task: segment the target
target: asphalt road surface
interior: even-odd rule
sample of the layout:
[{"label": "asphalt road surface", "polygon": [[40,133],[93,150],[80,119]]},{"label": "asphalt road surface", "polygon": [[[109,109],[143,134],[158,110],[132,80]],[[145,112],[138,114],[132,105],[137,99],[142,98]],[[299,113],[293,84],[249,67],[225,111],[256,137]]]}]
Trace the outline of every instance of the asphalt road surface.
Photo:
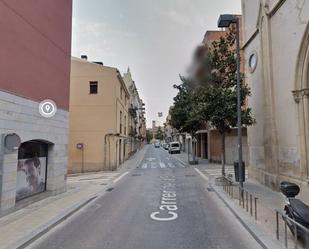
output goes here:
[{"label": "asphalt road surface", "polygon": [[62,223],[58,225],[28,247],[30,249],[136,249],[220,249],[226,248],[245,249],[261,248],[224,205],[222,201],[217,198],[215,193],[207,190],[207,183],[196,172],[192,166],[187,167],[172,157],[163,149],[148,145],[145,156],[141,164],[116,183],[113,188]]}]

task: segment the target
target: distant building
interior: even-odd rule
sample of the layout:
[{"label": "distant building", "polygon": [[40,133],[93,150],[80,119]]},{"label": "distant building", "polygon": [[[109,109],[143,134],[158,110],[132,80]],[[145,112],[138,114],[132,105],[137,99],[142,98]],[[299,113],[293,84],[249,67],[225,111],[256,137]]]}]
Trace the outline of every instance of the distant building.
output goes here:
[{"label": "distant building", "polygon": [[[11,1],[0,2],[1,17],[0,28],[0,63],[1,67],[0,80],[0,216],[47,196],[64,192],[66,188],[69,102],[71,36],[72,0],[47,0],[41,1],[29,0],[25,2]],[[39,114],[39,103],[46,99],[51,99],[56,103],[58,110],[53,117],[46,118]]]},{"label": "distant building", "polygon": [[134,153],[138,149],[145,143],[146,137],[146,126],[145,119],[144,115],[145,105],[140,97],[135,83],[133,79],[129,67],[127,71],[123,76],[123,79],[128,89],[130,97],[129,102],[129,114],[128,127],[129,131],[128,136],[129,134],[129,139],[128,143],[130,144],[130,154]]},{"label": "distant building", "polygon": [[244,40],[243,47],[245,54],[246,79],[252,91],[252,95],[249,99],[249,104],[252,108],[257,123],[248,129],[250,167],[249,176],[274,189],[278,189],[280,181],[286,180],[294,182],[301,186],[301,198],[309,202],[309,189],[308,185],[309,169],[309,91],[309,0],[299,1],[294,0],[284,1],[274,0],[270,1],[262,0],[243,0],[242,5],[244,20]]},{"label": "distant building", "polygon": [[128,156],[128,132],[129,134],[128,123],[129,115],[128,111],[129,103],[129,93],[126,85],[119,71],[115,68],[105,66],[101,63],[89,62],[84,55],[84,59],[72,58],[71,67],[70,115],[70,133],[69,156],[69,173],[92,171],[111,170],[115,170]]}]

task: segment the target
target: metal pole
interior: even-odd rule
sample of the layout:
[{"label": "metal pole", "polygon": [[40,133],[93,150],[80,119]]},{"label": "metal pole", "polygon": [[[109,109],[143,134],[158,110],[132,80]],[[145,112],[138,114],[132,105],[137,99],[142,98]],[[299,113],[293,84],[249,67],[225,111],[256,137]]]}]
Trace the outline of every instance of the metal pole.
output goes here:
[{"label": "metal pole", "polygon": [[276,235],[278,241],[279,239],[279,214],[277,210],[276,211]]},{"label": "metal pole", "polygon": [[237,65],[237,116],[238,136],[238,158],[239,176],[239,180],[240,186],[243,190],[243,178],[241,168],[242,170],[242,139],[241,120],[241,105],[240,86],[240,37],[239,33],[240,33],[239,23],[239,19],[240,18],[236,17],[236,45],[237,57],[236,61]]},{"label": "metal pole", "polygon": [[82,173],[84,173],[84,147],[83,145],[82,152]]}]

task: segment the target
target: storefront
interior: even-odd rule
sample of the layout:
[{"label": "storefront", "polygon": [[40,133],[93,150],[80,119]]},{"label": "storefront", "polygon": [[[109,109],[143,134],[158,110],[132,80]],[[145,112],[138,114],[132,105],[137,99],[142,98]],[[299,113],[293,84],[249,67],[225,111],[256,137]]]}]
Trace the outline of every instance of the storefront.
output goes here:
[{"label": "storefront", "polygon": [[20,200],[39,193],[46,191],[47,175],[48,151],[48,143],[42,141],[36,140],[21,143],[18,151],[18,155],[16,187],[16,201]]}]

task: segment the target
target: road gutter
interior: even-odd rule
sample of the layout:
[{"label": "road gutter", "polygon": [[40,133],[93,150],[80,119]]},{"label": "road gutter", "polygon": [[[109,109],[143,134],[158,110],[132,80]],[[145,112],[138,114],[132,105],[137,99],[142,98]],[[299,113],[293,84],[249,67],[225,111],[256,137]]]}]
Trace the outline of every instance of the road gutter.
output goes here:
[{"label": "road gutter", "polygon": [[61,214],[56,217],[45,224],[37,228],[27,235],[15,242],[11,245],[6,248],[7,249],[21,249],[26,247],[36,240],[38,239],[50,230],[71,216],[85,206],[97,198],[97,195],[95,195],[82,201],[69,208]]},{"label": "road gutter", "polygon": [[194,167],[195,171],[207,182],[208,182],[210,188],[212,188],[217,197],[220,199],[231,212],[235,217],[242,225],[251,235],[263,249],[282,249],[282,248],[278,243],[274,242],[274,240],[255,224],[255,220],[254,222],[251,217],[246,214],[242,213],[236,205],[232,200],[227,199],[223,192],[219,190],[219,188],[211,183],[210,179],[198,169]]}]

